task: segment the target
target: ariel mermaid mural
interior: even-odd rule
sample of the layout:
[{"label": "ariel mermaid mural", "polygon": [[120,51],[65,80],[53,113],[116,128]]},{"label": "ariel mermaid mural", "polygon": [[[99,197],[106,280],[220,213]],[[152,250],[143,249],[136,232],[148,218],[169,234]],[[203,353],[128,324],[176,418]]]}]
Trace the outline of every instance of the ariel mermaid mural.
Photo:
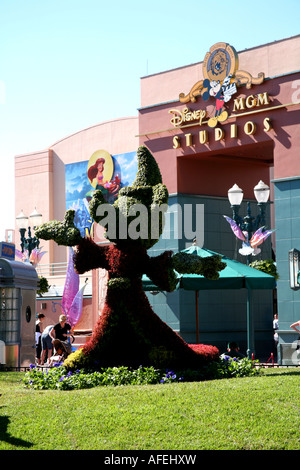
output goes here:
[{"label": "ariel mermaid mural", "polygon": [[120,189],[121,183],[120,175],[118,173],[114,174],[114,165],[113,160],[111,156],[107,151],[103,150],[97,150],[91,157],[89,161],[88,166],[87,174],[91,185],[96,189],[100,189],[104,196],[109,195],[113,195],[114,198],[116,198],[117,193]]},{"label": "ariel mermaid mural", "polygon": [[71,164],[65,165],[66,208],[66,210],[71,209],[75,211],[74,224],[80,231],[82,237],[89,236],[93,236],[94,222],[89,213],[89,203],[96,189],[101,191],[106,201],[111,204],[116,200],[119,191],[122,187],[130,185],[134,180],[137,170],[137,164],[136,151],[123,154],[111,155],[106,150],[96,150],[88,160]]}]

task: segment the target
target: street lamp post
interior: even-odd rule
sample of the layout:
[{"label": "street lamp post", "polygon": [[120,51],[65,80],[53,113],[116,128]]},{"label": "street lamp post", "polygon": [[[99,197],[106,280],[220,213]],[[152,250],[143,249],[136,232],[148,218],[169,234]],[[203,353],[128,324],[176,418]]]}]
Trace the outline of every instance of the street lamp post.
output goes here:
[{"label": "street lamp post", "polygon": [[[42,223],[42,214],[38,213],[36,209],[30,214],[29,218],[24,214],[23,209],[20,213],[16,218],[18,228],[20,233],[21,241],[21,249],[23,254],[26,249],[28,252],[28,259],[31,254],[33,249],[39,248],[39,239],[34,236],[32,236],[31,231],[31,226],[35,229]],[[31,224],[32,225],[28,227],[29,219]],[[28,235],[26,238],[26,230],[28,230]]]},{"label": "street lamp post", "polygon": [[[251,209],[249,200],[247,203],[247,214],[243,219],[239,214],[239,209],[243,199],[243,190],[236,184],[228,190],[228,197],[233,213],[233,219],[242,231],[247,234],[247,242],[249,243],[253,234],[259,227],[263,227],[265,224],[265,212],[266,204],[269,198],[270,190],[268,186],[260,180],[258,184],[254,188],[254,193],[257,203],[259,209],[259,213],[255,219],[251,214]],[[250,360],[255,353],[254,334],[254,321],[252,309],[252,292],[249,288],[247,294],[248,295],[247,304],[247,356]],[[249,265],[251,260],[251,253],[247,257],[247,265]]]},{"label": "street lamp post", "polygon": [[[243,219],[239,214],[239,209],[243,199],[243,190],[236,184],[228,190],[228,198],[231,205],[233,215],[233,219],[243,232],[246,232],[247,236],[247,241],[249,242],[254,232],[260,227],[265,226],[265,212],[266,204],[269,198],[270,190],[268,186],[261,180],[254,188],[254,194],[257,201],[257,205],[259,209],[259,213],[255,219],[251,214],[251,209],[249,200],[247,203],[247,214]],[[251,260],[251,255],[247,255],[247,264],[249,264]]]}]

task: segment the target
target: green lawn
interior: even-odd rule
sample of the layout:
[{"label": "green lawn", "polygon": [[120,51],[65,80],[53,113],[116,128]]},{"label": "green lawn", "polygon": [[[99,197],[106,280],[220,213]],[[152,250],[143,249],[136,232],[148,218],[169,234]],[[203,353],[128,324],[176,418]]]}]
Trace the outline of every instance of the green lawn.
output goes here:
[{"label": "green lawn", "polygon": [[21,381],[24,373],[0,372],[0,450],[60,450],[243,450],[299,450],[300,430],[299,426],[300,406],[300,368],[275,368],[263,371],[263,376],[226,379],[200,382],[133,386],[104,386],[85,390],[63,391],[25,389]]}]

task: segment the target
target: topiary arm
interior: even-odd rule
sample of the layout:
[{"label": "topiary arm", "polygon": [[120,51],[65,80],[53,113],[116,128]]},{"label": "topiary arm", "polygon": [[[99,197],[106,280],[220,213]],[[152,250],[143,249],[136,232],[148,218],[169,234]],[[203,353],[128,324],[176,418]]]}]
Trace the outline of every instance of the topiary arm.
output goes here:
[{"label": "topiary arm", "polygon": [[93,193],[93,197],[89,203],[89,210],[90,214],[94,221],[100,224],[101,224],[101,220],[106,216],[101,214],[100,215],[99,206],[103,204],[108,204],[103,195],[102,191],[101,190],[97,190]]},{"label": "topiary arm", "polygon": [[172,251],[165,251],[165,252],[155,257],[149,257],[145,267],[145,273],[159,289],[169,292],[173,291],[176,288],[178,281],[176,274],[172,266]]},{"label": "topiary arm", "polygon": [[67,210],[63,221],[57,221],[55,220],[44,223],[39,227],[35,231],[35,236],[44,240],[54,240],[58,245],[69,246],[74,246],[78,244],[82,238],[79,230],[74,224],[75,210]]},{"label": "topiary arm", "polygon": [[74,268],[78,274],[82,274],[93,269],[103,268],[104,269],[109,270],[109,265],[107,257],[108,246],[98,246],[95,242],[88,238],[82,238],[78,245],[74,255]]},{"label": "topiary arm", "polygon": [[205,278],[215,280],[219,278],[219,272],[226,268],[226,264],[221,261],[221,256],[211,256],[202,258],[197,255],[180,252],[172,256],[172,267],[178,272],[183,274],[187,273],[203,275]]}]

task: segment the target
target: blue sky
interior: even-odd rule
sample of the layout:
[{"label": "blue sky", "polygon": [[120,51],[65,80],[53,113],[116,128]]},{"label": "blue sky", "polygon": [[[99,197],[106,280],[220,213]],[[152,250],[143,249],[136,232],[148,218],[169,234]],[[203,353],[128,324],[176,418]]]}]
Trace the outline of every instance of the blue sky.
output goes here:
[{"label": "blue sky", "polygon": [[0,194],[1,202],[0,225],[0,241],[4,236],[4,229],[14,227],[14,156],[46,148],[61,138],[79,130],[102,121],[120,117],[136,115],[140,104],[140,78],[146,75],[202,61],[206,53],[213,44],[221,41],[229,43],[238,51],[299,34],[300,0],[270,1],[235,2],[191,0],[154,0],[150,2],[137,0],[35,0],[0,0]]}]

